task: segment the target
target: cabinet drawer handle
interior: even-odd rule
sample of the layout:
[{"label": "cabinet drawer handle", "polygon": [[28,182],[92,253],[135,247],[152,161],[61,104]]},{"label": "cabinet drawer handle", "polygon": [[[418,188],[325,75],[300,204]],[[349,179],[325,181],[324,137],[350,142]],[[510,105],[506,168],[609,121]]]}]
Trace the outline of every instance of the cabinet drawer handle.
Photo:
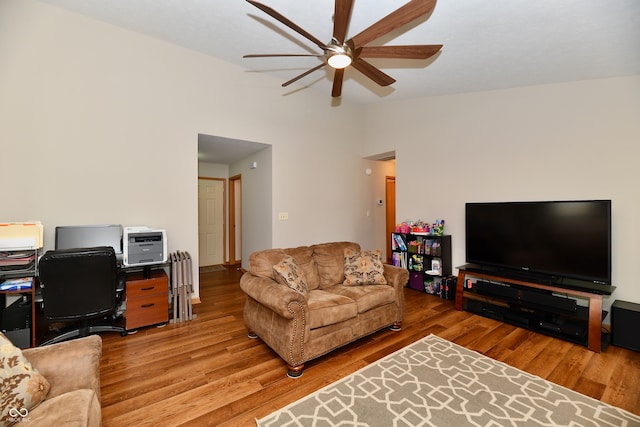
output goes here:
[{"label": "cabinet drawer handle", "polygon": [[155,289],[155,286],[150,287],[142,288],[141,289],[141,290],[146,291]]},{"label": "cabinet drawer handle", "polygon": [[153,303],[149,303],[151,304],[147,304],[141,305],[141,308],[145,308],[152,307],[156,304]]}]

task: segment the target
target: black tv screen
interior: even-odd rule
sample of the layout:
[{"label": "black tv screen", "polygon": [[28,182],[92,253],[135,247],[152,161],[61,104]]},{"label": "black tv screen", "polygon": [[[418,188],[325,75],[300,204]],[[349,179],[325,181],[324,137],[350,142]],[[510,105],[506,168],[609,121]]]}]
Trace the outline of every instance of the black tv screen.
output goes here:
[{"label": "black tv screen", "polygon": [[467,203],[465,220],[466,248],[466,261],[470,263],[552,276],[558,279],[569,278],[600,284],[611,285],[611,200],[583,200],[576,201]]}]

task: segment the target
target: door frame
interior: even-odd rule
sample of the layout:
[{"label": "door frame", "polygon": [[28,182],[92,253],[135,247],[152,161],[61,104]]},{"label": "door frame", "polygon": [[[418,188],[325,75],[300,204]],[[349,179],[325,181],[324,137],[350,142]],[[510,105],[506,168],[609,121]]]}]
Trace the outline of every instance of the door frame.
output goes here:
[{"label": "door frame", "polygon": [[386,224],[385,231],[386,235],[385,235],[387,258],[387,262],[391,265],[392,257],[391,233],[395,231],[396,217],[396,176],[385,176],[385,218]]},{"label": "door frame", "polygon": [[[236,203],[239,202],[242,208],[242,198],[241,193],[239,200],[236,200],[237,197],[236,192],[236,182],[242,190],[242,177],[240,173],[229,178],[229,255],[229,264],[233,265],[241,263],[242,259],[236,259],[236,248],[239,244],[242,249],[242,221],[236,221]],[[240,242],[237,242],[236,235],[237,230],[240,237]]]}]

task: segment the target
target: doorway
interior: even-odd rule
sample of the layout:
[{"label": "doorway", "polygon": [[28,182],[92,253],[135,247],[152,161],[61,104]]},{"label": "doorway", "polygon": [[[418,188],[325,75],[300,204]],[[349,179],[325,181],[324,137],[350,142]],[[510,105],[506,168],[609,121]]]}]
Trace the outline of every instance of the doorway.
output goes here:
[{"label": "doorway", "polygon": [[386,219],[385,240],[387,243],[386,254],[387,252],[387,263],[391,265],[392,261],[391,233],[395,231],[396,217],[396,180],[395,176],[385,176],[385,193]]},{"label": "doorway", "polygon": [[[198,232],[200,253],[204,254],[213,252],[222,253],[222,259],[217,258],[214,265],[223,264],[237,264],[242,262],[242,253],[247,251],[255,245],[262,248],[266,245],[259,240],[267,235],[270,243],[271,238],[270,229],[263,232],[264,227],[257,232],[250,233],[253,238],[251,242],[242,242],[243,228],[261,222],[262,218],[255,215],[249,217],[243,225],[242,216],[255,210],[254,197],[244,197],[247,204],[243,206],[243,192],[249,194],[259,193],[270,197],[272,191],[270,184],[270,176],[262,175],[259,182],[246,175],[248,161],[262,161],[264,166],[262,170],[271,170],[270,144],[266,144],[213,135],[198,133],[198,172],[199,178],[214,178],[224,182],[224,204],[217,206],[218,211],[222,217],[224,230],[217,242],[223,247],[218,246],[212,251],[207,241],[213,238],[211,234],[199,229]],[[205,218],[212,215],[199,205],[198,209],[199,217]],[[200,266],[210,265],[212,261],[205,258],[206,264],[200,262]],[[261,154],[269,150],[269,155]],[[245,173],[244,178],[239,175]]]}]

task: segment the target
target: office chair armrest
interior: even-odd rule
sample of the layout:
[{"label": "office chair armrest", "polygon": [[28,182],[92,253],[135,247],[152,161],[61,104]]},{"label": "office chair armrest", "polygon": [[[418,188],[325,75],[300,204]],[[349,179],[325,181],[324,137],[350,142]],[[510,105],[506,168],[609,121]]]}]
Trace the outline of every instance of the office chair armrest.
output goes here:
[{"label": "office chair armrest", "polygon": [[119,293],[125,292],[124,291],[126,287],[126,274],[125,272],[121,270],[118,274],[118,283],[116,288],[116,292]]},{"label": "office chair armrest", "polygon": [[23,350],[23,354],[31,363],[49,382],[51,386],[47,399],[78,389],[93,389],[100,401],[100,362],[102,350],[102,340],[97,334],[86,337],[40,347],[32,348]]}]

